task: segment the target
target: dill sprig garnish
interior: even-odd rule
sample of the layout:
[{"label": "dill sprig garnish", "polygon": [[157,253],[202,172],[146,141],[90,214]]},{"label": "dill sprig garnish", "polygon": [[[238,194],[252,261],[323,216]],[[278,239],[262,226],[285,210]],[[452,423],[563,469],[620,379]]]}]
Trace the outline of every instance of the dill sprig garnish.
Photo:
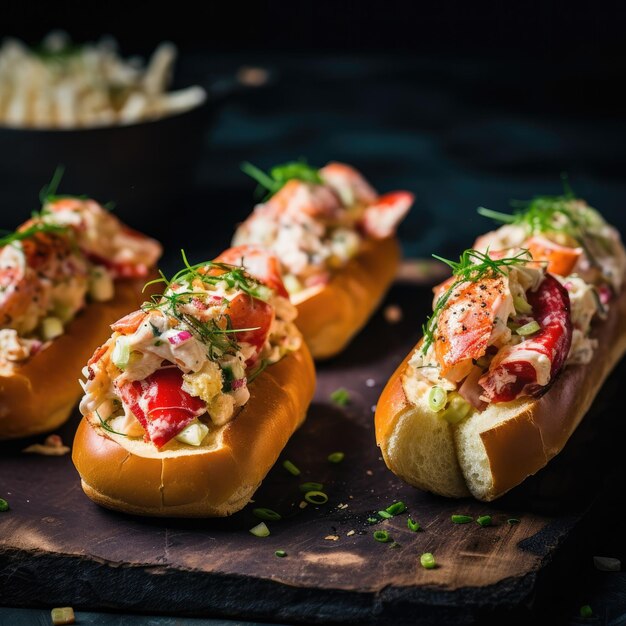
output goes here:
[{"label": "dill sprig garnish", "polygon": [[572,202],[577,199],[565,176],[562,176],[564,193],[560,195],[550,195],[538,196],[528,201],[512,201],[511,205],[516,210],[511,214],[503,213],[482,207],[477,208],[477,212],[481,215],[501,223],[517,225],[524,227],[529,235],[551,233],[562,233],[574,239],[585,252],[590,262],[594,265],[598,264],[587,243],[587,238],[594,236],[589,230],[590,224],[583,213],[572,208]]},{"label": "dill sprig garnish", "polygon": [[115,430],[108,423],[111,418],[110,417],[105,420],[101,417],[97,409],[96,408],[95,412],[100,422],[101,427],[106,431],[110,433],[119,435],[124,437],[128,437],[128,435]]},{"label": "dill sprig garnish", "polygon": [[[209,349],[209,357],[213,359],[224,354],[236,354],[239,345],[231,338],[235,334],[254,330],[258,328],[233,329],[230,317],[226,312],[218,318],[205,322],[182,310],[183,306],[192,302],[193,298],[200,298],[207,295],[205,291],[197,291],[193,289],[193,283],[197,278],[204,284],[213,286],[225,281],[229,288],[238,289],[252,297],[266,300],[271,292],[269,288],[247,274],[243,265],[239,266],[210,261],[191,265],[182,249],[181,253],[185,267],[169,279],[160,271],[161,277],[145,283],[144,290],[150,285],[164,283],[166,288],[163,293],[151,296],[151,300],[142,306],[143,311],[159,310],[169,314],[186,327]],[[186,291],[176,291],[175,288],[186,285],[190,288]],[[215,275],[208,273],[212,269],[219,269],[222,273]],[[218,323],[218,319],[222,319],[223,327]]]},{"label": "dill sprig garnish", "polygon": [[16,242],[31,238],[39,233],[63,233],[67,232],[67,227],[65,226],[42,222],[38,222],[23,230],[11,232],[3,231],[8,233],[0,238],[0,248]]},{"label": "dill sprig garnish", "polygon": [[260,195],[262,195],[264,190],[267,192],[264,199],[266,200],[276,193],[290,180],[299,180],[310,183],[317,184],[324,184],[318,169],[311,166],[303,159],[287,163],[275,166],[267,173],[249,162],[245,162],[241,164],[241,170],[256,181],[259,185]]},{"label": "dill sprig garnish", "polygon": [[462,254],[457,262],[432,254],[433,257],[449,266],[455,279],[442,295],[438,298],[432,314],[422,327],[423,339],[421,351],[425,354],[434,341],[439,316],[458,285],[465,282],[476,282],[482,279],[507,274],[510,267],[524,265],[533,260],[530,252],[526,249],[522,249],[515,255],[498,259],[489,258],[488,252],[484,253],[474,249],[467,249]]},{"label": "dill sprig garnish", "polygon": [[62,165],[58,165],[50,182],[43,186],[39,194],[39,199],[42,206],[42,212],[33,215],[41,216],[47,214],[46,205],[62,199],[73,198],[83,200],[88,199],[88,196],[84,195],[62,194],[58,194],[57,191],[65,172],[65,167]]}]

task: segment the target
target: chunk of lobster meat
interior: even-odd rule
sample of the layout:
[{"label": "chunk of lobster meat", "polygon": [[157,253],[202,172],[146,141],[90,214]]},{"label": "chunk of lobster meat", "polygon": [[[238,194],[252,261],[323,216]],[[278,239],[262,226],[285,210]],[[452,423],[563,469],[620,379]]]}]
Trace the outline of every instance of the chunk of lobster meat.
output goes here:
[{"label": "chunk of lobster meat", "polygon": [[278,218],[283,215],[292,216],[297,222],[303,215],[324,220],[335,220],[339,215],[342,208],[339,198],[331,188],[302,181],[295,179],[289,181],[265,203],[266,211]]},{"label": "chunk of lobster meat", "polygon": [[503,334],[509,332],[506,325],[509,316],[513,311],[513,300],[509,290],[508,277],[504,275],[498,275],[494,277],[486,277],[473,282],[467,281],[459,283],[452,291],[438,317],[434,343],[435,354],[441,368],[441,375],[454,382],[460,381],[470,373],[473,361],[484,355],[489,345],[493,344]]},{"label": "chunk of lobster meat", "polygon": [[489,369],[479,382],[484,390],[481,398],[489,402],[507,402],[522,396],[531,396],[538,397],[545,393],[563,366],[568,355],[572,339],[572,325],[568,292],[553,276],[547,274],[538,289],[527,293],[528,301],[533,309],[533,316],[541,328],[538,332],[524,339],[518,344],[506,347],[499,351],[491,363]]},{"label": "chunk of lobster meat", "polygon": [[535,261],[542,262],[547,262],[546,271],[549,273],[561,276],[567,276],[572,273],[583,253],[582,248],[574,248],[561,245],[551,241],[545,237],[535,236],[527,240],[522,246],[528,249]]},{"label": "chunk of lobster meat", "polygon": [[385,194],[377,198],[374,203],[366,207],[361,220],[361,225],[364,231],[368,236],[380,239],[388,237],[394,234],[399,224],[404,218],[414,202],[414,195],[406,191],[398,191]]},{"label": "chunk of lobster meat", "polygon": [[259,299],[251,297],[246,294],[240,294],[231,300],[225,313],[229,316],[233,330],[244,329],[239,332],[232,332],[232,338],[238,343],[245,342],[255,347],[255,353],[245,361],[248,366],[255,363],[267,340],[275,315],[273,307],[267,303]]},{"label": "chunk of lobster meat", "polygon": [[161,448],[177,435],[197,417],[206,412],[206,403],[201,399],[191,395],[182,389],[183,380],[182,371],[175,367],[168,367],[156,371],[144,380],[129,382],[119,387],[118,391],[125,409],[130,410],[141,424],[146,432],[146,436],[157,448]]},{"label": "chunk of lobster meat", "polygon": [[263,247],[254,245],[240,245],[229,249],[225,251],[216,258],[215,262],[243,267],[246,272],[275,291],[278,295],[288,298],[290,297],[283,283],[280,263],[276,256]]},{"label": "chunk of lobster meat", "polygon": [[137,331],[147,316],[147,313],[142,310],[138,310],[128,314],[115,322],[116,323],[111,324],[111,329],[124,335],[130,335]]},{"label": "chunk of lobster meat", "polygon": [[335,162],[331,162],[319,170],[319,174],[325,184],[332,188],[341,200],[344,206],[350,207],[357,203],[366,204],[370,204],[376,202],[378,195],[376,191],[355,168],[343,163]]}]

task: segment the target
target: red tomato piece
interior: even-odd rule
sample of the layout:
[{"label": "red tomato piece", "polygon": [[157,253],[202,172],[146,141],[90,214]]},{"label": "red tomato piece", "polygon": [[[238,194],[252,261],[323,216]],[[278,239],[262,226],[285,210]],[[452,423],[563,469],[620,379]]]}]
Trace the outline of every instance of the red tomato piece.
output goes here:
[{"label": "red tomato piece", "polygon": [[233,333],[233,339],[239,343],[246,342],[256,347],[255,355],[247,360],[249,366],[255,362],[267,339],[274,317],[274,310],[272,306],[263,301],[244,294],[240,294],[231,301],[225,313],[230,317],[233,329],[254,329]]},{"label": "red tomato piece", "polygon": [[137,310],[126,315],[111,325],[112,330],[120,333],[124,335],[129,335],[135,332],[143,322],[147,315],[143,310]]},{"label": "red tomato piece", "polygon": [[182,371],[175,367],[171,367],[158,370],[142,381],[133,381],[120,387],[119,392],[124,406],[130,410],[146,430],[147,438],[159,448],[166,444],[186,427],[196,417],[206,412],[206,403],[201,399],[191,395],[182,389]]}]

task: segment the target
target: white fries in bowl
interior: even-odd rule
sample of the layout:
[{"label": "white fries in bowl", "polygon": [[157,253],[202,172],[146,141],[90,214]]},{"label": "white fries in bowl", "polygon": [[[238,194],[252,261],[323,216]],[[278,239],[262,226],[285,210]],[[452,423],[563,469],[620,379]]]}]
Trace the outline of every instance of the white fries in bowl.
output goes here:
[{"label": "white fries in bowl", "polygon": [[192,86],[181,90],[168,92],[177,53],[176,47],[169,42],[160,43],[145,67],[142,59],[135,57],[125,59],[120,56],[114,39],[106,37],[97,42],[78,46],[73,45],[65,33],[56,32],[48,35],[35,51],[16,39],[5,39],[0,48],[0,126],[23,128],[69,129],[131,124],[162,118],[200,106],[208,96],[201,86]]}]

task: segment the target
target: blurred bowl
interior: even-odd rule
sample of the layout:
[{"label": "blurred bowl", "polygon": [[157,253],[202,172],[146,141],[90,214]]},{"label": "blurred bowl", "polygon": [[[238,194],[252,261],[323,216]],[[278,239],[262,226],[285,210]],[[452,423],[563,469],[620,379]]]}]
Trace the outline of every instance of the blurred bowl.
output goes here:
[{"label": "blurred bowl", "polygon": [[102,203],[115,202],[120,217],[132,225],[146,229],[146,219],[174,210],[181,197],[193,194],[197,181],[197,172],[207,141],[209,131],[222,104],[232,96],[245,94],[249,90],[264,85],[251,83],[239,74],[214,76],[209,80],[200,81],[207,92],[207,99],[201,105],[186,111],[161,118],[127,125],[69,129],[44,129],[0,127],[0,227],[11,228],[39,207],[38,192],[51,178],[57,166],[64,165],[65,173],[59,189],[60,194],[88,195]]},{"label": "blurred bowl", "polygon": [[39,208],[38,194],[41,187],[49,181],[58,165],[65,166],[65,174],[58,193],[85,194],[101,202],[114,201],[131,223],[144,219],[154,206],[163,206],[170,202],[181,189],[188,189],[194,182],[195,165],[199,162],[206,133],[213,121],[221,99],[213,100],[209,98],[202,105],[175,115],[129,125],[73,129],[27,129],[0,127],[0,214],[21,216]]}]

